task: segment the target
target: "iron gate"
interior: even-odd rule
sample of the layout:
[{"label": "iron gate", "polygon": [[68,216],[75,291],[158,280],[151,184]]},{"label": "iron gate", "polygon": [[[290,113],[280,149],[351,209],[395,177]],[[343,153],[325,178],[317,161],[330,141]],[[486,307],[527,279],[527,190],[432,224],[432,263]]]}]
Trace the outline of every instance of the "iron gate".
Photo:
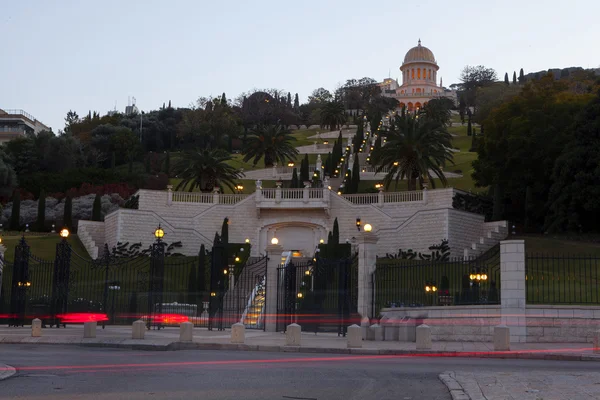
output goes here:
[{"label": "iron gate", "polygon": [[299,261],[292,259],[289,263],[278,268],[277,279],[277,331],[285,331],[286,326],[292,323],[299,323],[304,331],[315,332],[337,332],[340,336],[345,336],[347,328],[357,311],[358,285],[358,278],[357,257],[339,259],[327,259],[318,257],[312,261]]}]

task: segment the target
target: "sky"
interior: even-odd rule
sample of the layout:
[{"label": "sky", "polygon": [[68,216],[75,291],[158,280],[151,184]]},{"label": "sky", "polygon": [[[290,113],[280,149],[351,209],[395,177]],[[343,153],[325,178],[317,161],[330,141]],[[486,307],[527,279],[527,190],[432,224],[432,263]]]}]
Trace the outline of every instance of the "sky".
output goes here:
[{"label": "sky", "polygon": [[399,68],[407,51],[421,40],[435,55],[445,87],[457,82],[464,65],[482,65],[496,69],[499,78],[523,68],[525,73],[572,66],[600,68],[600,54],[595,50],[600,34],[600,3],[596,0],[502,0],[465,0],[458,2],[427,0],[406,1],[304,0],[229,0],[217,1],[195,0],[52,0],[0,0],[0,109],[24,109],[57,132],[64,127],[64,117],[70,109],[83,116],[90,110],[103,114],[115,108],[123,112],[129,97],[135,97],[138,108],[146,111],[157,109],[170,100],[174,107],[185,107],[201,96],[217,96],[224,92],[229,99],[256,88],[275,88],[299,94],[302,102],[317,87],[332,90],[349,78],[371,77],[379,81],[387,77],[400,77]]}]

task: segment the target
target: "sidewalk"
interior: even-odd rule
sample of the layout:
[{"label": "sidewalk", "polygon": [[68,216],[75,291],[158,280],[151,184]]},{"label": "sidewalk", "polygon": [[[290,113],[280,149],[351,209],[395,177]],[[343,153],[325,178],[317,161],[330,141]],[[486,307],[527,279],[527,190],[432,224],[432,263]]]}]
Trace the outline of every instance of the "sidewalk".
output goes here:
[{"label": "sidewalk", "polygon": [[363,341],[362,348],[348,349],[346,338],[329,333],[303,333],[301,347],[285,346],[285,334],[247,329],[245,335],[245,345],[230,344],[230,331],[209,331],[205,328],[194,328],[194,342],[179,342],[179,328],[171,327],[159,330],[150,330],[145,332],[145,340],[131,340],[131,326],[109,326],[104,329],[98,326],[96,339],[83,339],[83,325],[70,325],[65,328],[46,328],[42,330],[42,337],[31,337],[30,326],[19,328],[0,327],[0,344],[56,344],[127,348],[146,350],[216,349],[257,351],[286,351],[308,353],[323,353],[377,355],[416,355],[462,357],[540,359],[574,361],[600,361],[600,354],[593,354],[593,345],[589,343],[520,343],[511,345],[511,352],[493,352],[493,343],[485,342],[433,342],[432,350],[416,350],[415,342],[380,341]]}]

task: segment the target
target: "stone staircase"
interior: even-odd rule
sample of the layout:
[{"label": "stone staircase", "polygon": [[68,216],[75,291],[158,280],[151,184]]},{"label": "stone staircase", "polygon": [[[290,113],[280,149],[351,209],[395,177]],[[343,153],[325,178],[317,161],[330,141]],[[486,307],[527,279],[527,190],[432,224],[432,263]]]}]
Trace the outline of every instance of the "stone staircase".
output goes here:
[{"label": "stone staircase", "polygon": [[249,327],[259,327],[260,320],[262,315],[264,311],[265,301],[265,291],[264,287],[257,290],[255,295],[250,304],[244,317],[243,322],[244,326]]},{"label": "stone staircase", "polygon": [[507,221],[495,221],[491,222],[483,223],[482,236],[477,241],[471,244],[471,248],[464,249],[464,257],[476,257],[484,253],[491,248],[507,237],[509,232]]},{"label": "stone staircase", "polygon": [[104,222],[80,221],[78,225],[78,236],[84,247],[92,259],[97,259],[99,254],[99,248],[104,244]]}]

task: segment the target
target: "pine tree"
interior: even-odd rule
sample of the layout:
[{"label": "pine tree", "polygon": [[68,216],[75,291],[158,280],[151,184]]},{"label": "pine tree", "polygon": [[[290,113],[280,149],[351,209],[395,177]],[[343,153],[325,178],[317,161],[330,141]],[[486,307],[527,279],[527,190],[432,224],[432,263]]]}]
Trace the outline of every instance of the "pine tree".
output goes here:
[{"label": "pine tree", "polygon": [[287,102],[286,104],[287,108],[291,108],[292,106],[291,94],[292,93],[288,92],[287,97]]},{"label": "pine tree", "polygon": [[221,232],[221,242],[226,245],[229,243],[228,230],[229,220],[226,216],[223,221]]},{"label": "pine tree", "polygon": [[294,168],[290,185],[291,188],[300,188],[298,179],[297,168]]},{"label": "pine tree", "polygon": [[333,246],[336,247],[339,245],[339,236],[340,238],[339,230],[339,226],[337,218],[337,216],[334,221],[332,233],[332,241],[331,241]]},{"label": "pine tree", "polygon": [[469,115],[468,119],[467,132],[467,136],[472,136],[472,129],[471,116]]},{"label": "pine tree", "polygon": [[72,218],[72,199],[70,195],[67,195],[65,201],[63,219],[63,226],[70,230],[72,230],[73,223]]},{"label": "pine tree", "polygon": [[521,68],[520,71],[518,80],[519,82],[519,84],[524,84],[526,80],[524,74],[523,68]]},{"label": "pine tree", "polygon": [[92,221],[102,221],[101,199],[101,198],[100,194],[96,194],[94,199],[92,211]]},{"label": "pine tree", "polygon": [[167,176],[170,176],[170,152],[168,151],[166,151],[166,153],[164,161],[164,171]]},{"label": "pine tree", "polygon": [[46,195],[44,189],[41,189],[40,192],[38,200],[38,206],[36,227],[38,231],[43,232],[45,229],[45,222],[46,200]]},{"label": "pine tree", "polygon": [[517,80],[516,71],[513,71],[513,77],[512,82],[513,84],[517,84]]},{"label": "pine tree", "polygon": [[12,204],[12,208],[10,220],[9,225],[9,229],[13,231],[20,231],[20,193],[16,190],[13,195]]},{"label": "pine tree", "polygon": [[298,93],[296,93],[294,99],[294,110],[297,112],[299,109],[299,100]]},{"label": "pine tree", "polygon": [[222,97],[221,95],[220,105],[225,106],[227,105],[227,101],[225,93],[223,91]]},{"label": "pine tree", "polygon": [[359,159],[358,154],[354,159],[353,163],[352,172],[352,193],[358,193],[359,189],[360,177],[360,170]]},{"label": "pine tree", "polygon": [[504,82],[507,86],[510,84],[508,74],[509,73],[505,73]]}]

